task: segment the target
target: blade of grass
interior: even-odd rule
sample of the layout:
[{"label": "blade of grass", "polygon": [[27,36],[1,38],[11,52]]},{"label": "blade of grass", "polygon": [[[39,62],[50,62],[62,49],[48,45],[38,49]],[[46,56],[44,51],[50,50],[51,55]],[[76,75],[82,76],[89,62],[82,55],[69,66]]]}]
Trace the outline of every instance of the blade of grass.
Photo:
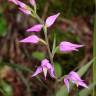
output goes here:
[{"label": "blade of grass", "polygon": [[[93,41],[93,57],[96,57],[96,10],[95,13],[94,20],[95,18],[94,23],[94,28]],[[96,81],[96,59],[93,64],[93,83],[95,83]],[[94,86],[93,91],[93,96],[96,96],[96,90]],[[95,6],[96,4],[96,0],[95,1]]]},{"label": "blade of grass", "polygon": [[88,70],[91,65],[96,59],[96,58],[94,58],[85,65],[81,67],[77,73],[81,76],[85,74],[84,73]]},{"label": "blade of grass", "polygon": [[54,57],[56,45],[56,35],[55,33],[54,37],[52,50],[52,57]]}]

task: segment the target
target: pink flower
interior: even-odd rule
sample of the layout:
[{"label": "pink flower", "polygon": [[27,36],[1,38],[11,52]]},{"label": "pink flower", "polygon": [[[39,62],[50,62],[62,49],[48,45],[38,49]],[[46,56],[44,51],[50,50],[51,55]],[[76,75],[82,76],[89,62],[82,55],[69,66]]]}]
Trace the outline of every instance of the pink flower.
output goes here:
[{"label": "pink flower", "polygon": [[27,32],[34,31],[34,32],[38,32],[42,29],[43,25],[42,24],[39,24],[35,25],[32,27],[28,29],[27,28]]},{"label": "pink flower", "polygon": [[20,1],[16,0],[8,0],[11,2],[19,6],[20,12],[21,10],[24,14],[29,15],[31,14],[31,10],[30,7],[29,7],[24,3]]},{"label": "pink flower", "polygon": [[30,3],[32,6],[36,6],[36,4],[35,0],[30,0]]},{"label": "pink flower", "polygon": [[[45,22],[45,26],[50,27],[53,25],[57,18],[60,14],[61,13],[58,13],[54,15],[48,17]],[[42,29],[43,25],[42,24],[38,24],[33,26],[30,28],[26,30],[29,32],[34,32],[32,31],[37,32],[38,32]]]},{"label": "pink flower", "polygon": [[28,10],[20,7],[19,10],[23,12],[24,14],[29,15],[31,14],[31,11]]},{"label": "pink flower", "polygon": [[31,13],[31,9],[24,3],[20,1],[17,2],[20,7],[19,9],[25,14],[28,15],[32,14]]},{"label": "pink flower", "polygon": [[73,82],[72,83],[77,85],[77,87],[80,86],[87,88],[88,88],[88,87],[80,77],[76,72],[72,71],[64,78],[64,82],[68,90],[69,93],[69,81]]},{"label": "pink flower", "polygon": [[45,80],[46,80],[47,74],[48,71],[50,75],[52,78],[55,78],[54,72],[54,68],[49,62],[49,60],[46,59],[42,60],[41,65],[41,67],[40,65],[32,76],[33,77],[37,75],[42,72],[44,73]]},{"label": "pink flower", "polygon": [[35,35],[32,35],[22,40],[20,40],[20,42],[27,43],[31,43],[35,44],[39,42],[39,37]]},{"label": "pink flower", "polygon": [[57,18],[60,14],[61,13],[57,13],[57,14],[50,16],[46,19],[45,24],[48,28],[49,27],[53,25]]},{"label": "pink flower", "polygon": [[62,41],[64,42],[61,42],[59,46],[59,50],[62,52],[67,52],[78,51],[78,48],[83,47],[83,45],[74,44],[66,41]]}]

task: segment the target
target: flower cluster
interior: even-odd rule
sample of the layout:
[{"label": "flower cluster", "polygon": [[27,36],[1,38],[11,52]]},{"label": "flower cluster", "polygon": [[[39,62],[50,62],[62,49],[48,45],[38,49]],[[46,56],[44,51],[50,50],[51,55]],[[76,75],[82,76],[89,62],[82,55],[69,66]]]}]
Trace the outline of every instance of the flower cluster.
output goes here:
[{"label": "flower cluster", "polygon": [[72,71],[64,78],[64,82],[67,87],[67,88],[69,92],[69,81],[73,82],[72,83],[77,85],[77,87],[80,86],[87,88],[89,87],[84,83],[84,79],[83,81],[78,74],[76,72]]},{"label": "flower cluster", "polygon": [[[45,21],[44,23],[43,20],[40,19],[39,16],[38,17],[38,18],[37,17],[36,8],[36,4],[35,0],[29,0],[30,4],[34,7],[32,8],[24,3],[18,0],[8,0],[11,2],[19,6],[19,8],[24,14],[33,16],[36,18],[34,19],[38,19],[39,18],[39,22],[40,20],[39,24],[34,25],[30,28],[29,28],[25,31],[30,32],[40,32],[41,30],[42,29],[43,29],[45,36],[45,40],[42,39],[35,35],[28,36],[28,37],[21,40],[19,41],[23,43],[27,43],[38,44],[36,43],[41,42],[47,46],[48,50],[51,63],[50,63],[48,59],[45,59],[41,61],[41,64],[36,70],[33,74],[32,77],[36,76],[40,73],[43,72],[44,74],[45,80],[47,76],[47,73],[49,73],[52,78],[55,78],[54,67],[52,64],[53,63],[52,60],[51,56],[52,54],[49,47],[48,42],[47,32],[46,30],[53,25],[60,14],[61,13],[58,13],[54,15],[48,17]],[[67,88],[69,92],[69,81],[71,81],[71,82],[76,84],[78,88],[79,85],[84,87],[87,88],[88,88],[86,84],[84,82],[76,72],[73,71],[71,72],[64,78],[64,82],[67,87]],[[83,45],[76,44],[66,41],[62,41],[56,48],[58,47],[60,52],[67,53],[74,51],[78,51],[78,48],[83,47]],[[42,21],[42,23],[40,22]]]}]

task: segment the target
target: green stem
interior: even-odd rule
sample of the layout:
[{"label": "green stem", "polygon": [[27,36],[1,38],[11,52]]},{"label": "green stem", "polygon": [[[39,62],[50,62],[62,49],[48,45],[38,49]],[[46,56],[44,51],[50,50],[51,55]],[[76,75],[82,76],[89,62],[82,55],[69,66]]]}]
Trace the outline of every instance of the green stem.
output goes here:
[{"label": "green stem", "polygon": [[45,40],[47,44],[46,44],[48,51],[49,57],[52,65],[53,63],[53,59],[52,55],[49,44],[47,32],[47,27],[45,25],[43,20],[41,19],[40,18],[36,13],[35,16],[35,17],[43,26],[44,24],[43,29],[45,37]]},{"label": "green stem", "polygon": [[43,29],[44,31],[45,38],[47,45],[47,50],[48,48],[49,57],[52,65],[53,63],[53,58],[50,48],[48,39],[47,30],[46,25]]},{"label": "green stem", "polygon": [[[96,11],[95,13],[95,17],[94,20],[95,18],[94,23],[94,28],[93,41],[93,57],[96,57]],[[96,81],[96,59],[93,64],[93,83],[95,83]],[[93,92],[93,96],[96,96],[96,90],[94,86]],[[96,3],[96,2],[95,1],[95,3]]]}]

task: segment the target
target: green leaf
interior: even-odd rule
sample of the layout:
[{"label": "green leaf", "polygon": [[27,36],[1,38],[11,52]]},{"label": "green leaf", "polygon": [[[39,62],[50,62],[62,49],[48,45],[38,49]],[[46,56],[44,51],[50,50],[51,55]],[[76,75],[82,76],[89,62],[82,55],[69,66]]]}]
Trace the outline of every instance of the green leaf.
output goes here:
[{"label": "green leaf", "polygon": [[7,26],[6,27],[7,24],[5,18],[4,18],[0,16],[0,36],[5,35],[7,31],[6,32]]},{"label": "green leaf", "polygon": [[62,71],[61,67],[59,63],[55,62],[54,66],[55,68],[56,76],[59,77],[62,75]]},{"label": "green leaf", "polygon": [[7,83],[3,80],[0,80],[1,81],[0,84],[0,89],[3,95],[6,96],[12,96],[12,87]]},{"label": "green leaf", "polygon": [[56,96],[68,96],[68,91],[66,87],[66,86],[63,85],[63,87],[62,85],[59,91],[57,91]]},{"label": "green leaf", "polygon": [[96,61],[96,58],[94,58],[85,65],[81,67],[77,73],[81,76],[85,74],[88,69],[94,61],[95,59]]},{"label": "green leaf", "polygon": [[37,52],[33,52],[32,55],[35,59],[40,60],[44,59],[45,58],[45,54],[43,52],[35,51]]},{"label": "green leaf", "polygon": [[56,42],[56,34],[54,37],[53,44],[52,53],[54,56],[55,52]]}]

